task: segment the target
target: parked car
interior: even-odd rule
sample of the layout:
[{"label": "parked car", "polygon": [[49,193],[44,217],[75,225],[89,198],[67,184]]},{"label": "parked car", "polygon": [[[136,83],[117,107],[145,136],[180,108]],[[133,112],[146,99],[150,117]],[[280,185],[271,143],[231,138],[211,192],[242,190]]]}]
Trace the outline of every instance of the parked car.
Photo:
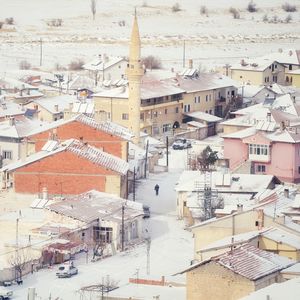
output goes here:
[{"label": "parked car", "polygon": [[66,264],[62,264],[60,265],[56,274],[57,277],[60,278],[64,278],[68,277],[68,278],[74,275],[78,274],[78,270],[74,265],[73,267],[73,263],[68,263]]},{"label": "parked car", "polygon": [[143,205],[143,208],[144,214],[143,218],[150,218],[150,207],[146,205]]},{"label": "parked car", "polygon": [[9,289],[2,286],[0,286],[0,298],[1,300],[4,299],[8,299],[13,295],[13,291]]},{"label": "parked car", "polygon": [[173,144],[172,147],[175,150],[180,150],[185,149],[193,147],[192,146],[190,141],[186,139],[176,139]]}]

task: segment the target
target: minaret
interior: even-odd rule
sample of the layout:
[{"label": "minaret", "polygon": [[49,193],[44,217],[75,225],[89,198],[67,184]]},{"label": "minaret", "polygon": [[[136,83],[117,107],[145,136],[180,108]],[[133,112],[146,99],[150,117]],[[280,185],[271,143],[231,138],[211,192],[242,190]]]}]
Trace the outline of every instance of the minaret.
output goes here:
[{"label": "minaret", "polygon": [[139,144],[140,134],[140,113],[141,91],[141,79],[144,73],[141,63],[141,54],[140,56],[141,48],[141,43],[139,34],[139,30],[137,21],[136,12],[135,13],[134,20],[131,37],[130,43],[129,62],[127,68],[127,76],[129,84],[129,92],[128,105],[129,109],[128,114],[129,114],[128,127],[134,134],[135,136],[133,140],[134,144]]}]

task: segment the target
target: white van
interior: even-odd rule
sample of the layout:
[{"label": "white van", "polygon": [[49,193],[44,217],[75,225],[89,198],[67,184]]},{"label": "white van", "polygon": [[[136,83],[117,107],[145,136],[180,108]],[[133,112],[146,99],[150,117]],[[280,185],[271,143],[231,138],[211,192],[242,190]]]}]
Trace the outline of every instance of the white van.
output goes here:
[{"label": "white van", "polygon": [[68,264],[64,264],[60,265],[56,274],[57,277],[60,278],[70,277],[74,275],[78,274],[78,269],[72,265],[74,264],[72,263],[66,263]]}]

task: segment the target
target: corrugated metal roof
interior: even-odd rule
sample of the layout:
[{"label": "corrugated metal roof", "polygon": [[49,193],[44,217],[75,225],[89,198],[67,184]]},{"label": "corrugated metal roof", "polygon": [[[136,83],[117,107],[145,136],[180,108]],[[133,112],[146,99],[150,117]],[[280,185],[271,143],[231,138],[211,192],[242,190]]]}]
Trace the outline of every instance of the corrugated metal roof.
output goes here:
[{"label": "corrugated metal roof", "polygon": [[92,191],[75,196],[63,201],[47,206],[47,209],[67,216],[84,222],[90,222],[94,221],[98,219],[100,220],[114,221],[120,223],[122,219],[122,205],[125,205],[124,215],[124,219],[127,220],[133,219],[144,214],[143,211],[142,204],[138,203],[128,200],[126,200],[114,195],[100,192],[95,190],[90,190]]}]

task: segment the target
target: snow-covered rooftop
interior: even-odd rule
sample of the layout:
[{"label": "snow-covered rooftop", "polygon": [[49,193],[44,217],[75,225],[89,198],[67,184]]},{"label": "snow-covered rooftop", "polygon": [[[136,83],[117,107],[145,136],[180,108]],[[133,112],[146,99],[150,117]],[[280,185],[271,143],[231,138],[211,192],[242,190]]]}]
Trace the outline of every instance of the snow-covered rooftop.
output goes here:
[{"label": "snow-covered rooftop", "polygon": [[115,195],[114,195],[93,190],[74,197],[71,197],[66,200],[47,206],[47,209],[66,216],[88,223],[99,219],[100,224],[105,221],[115,221],[120,223],[122,220],[122,206],[124,205],[125,208],[124,213],[124,217],[125,221],[144,215],[142,204],[128,200],[123,199]]},{"label": "snow-covered rooftop", "polygon": [[11,171],[45,158],[47,157],[66,150],[74,153],[100,166],[103,166],[111,170],[124,175],[127,173],[129,166],[127,162],[119,158],[108,153],[104,152],[97,148],[80,142],[80,141],[74,139],[70,139],[59,144],[55,141],[50,141],[45,144],[42,150],[29,156],[24,160],[19,160],[15,163],[9,164],[2,168],[2,170]]},{"label": "snow-covered rooftop", "polygon": [[209,123],[213,123],[222,121],[222,118],[209,114],[206,113],[201,111],[197,111],[193,112],[188,112],[183,114],[190,117],[191,117],[195,119],[202,120]]},{"label": "snow-covered rooftop", "polygon": [[112,66],[122,61],[124,61],[126,60],[122,57],[113,56],[103,55],[99,55],[97,58],[92,61],[85,64],[83,66],[84,69],[92,71],[104,71],[108,69]]}]

